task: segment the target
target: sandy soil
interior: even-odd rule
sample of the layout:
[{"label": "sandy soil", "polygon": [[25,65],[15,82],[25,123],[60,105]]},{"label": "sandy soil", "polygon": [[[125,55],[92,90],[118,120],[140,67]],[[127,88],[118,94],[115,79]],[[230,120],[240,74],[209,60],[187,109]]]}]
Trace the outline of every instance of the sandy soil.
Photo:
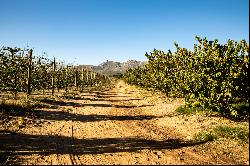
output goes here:
[{"label": "sandy soil", "polygon": [[83,164],[179,164],[249,164],[249,145],[241,145],[236,141],[221,139],[211,142],[194,142],[191,137],[199,131],[217,126],[223,124],[248,127],[248,122],[234,122],[221,117],[208,117],[204,115],[180,115],[176,114],[175,109],[184,104],[182,99],[168,99],[161,95],[152,94],[119,81],[113,89],[100,92],[86,93],[82,93],[77,98],[67,99],[62,99],[43,101],[48,104],[57,106],[53,109],[44,108],[39,110],[40,117],[37,124],[28,124],[23,128],[4,129],[1,125],[0,138],[0,149],[2,154],[7,153],[10,157],[8,162],[19,164],[64,164],[76,165]]}]

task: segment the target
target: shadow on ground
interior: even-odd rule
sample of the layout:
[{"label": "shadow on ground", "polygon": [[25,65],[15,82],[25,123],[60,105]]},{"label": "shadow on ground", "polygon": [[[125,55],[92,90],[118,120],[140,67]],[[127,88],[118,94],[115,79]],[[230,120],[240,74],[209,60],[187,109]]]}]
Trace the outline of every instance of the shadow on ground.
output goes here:
[{"label": "shadow on ground", "polygon": [[57,110],[37,110],[36,116],[37,115],[38,115],[37,117],[47,120],[53,120],[57,121],[62,120],[70,121],[89,122],[99,121],[116,120],[120,121],[131,120],[150,120],[156,118],[162,118],[159,116],[148,116],[144,115],[126,116],[122,116],[106,115],[102,115],[92,114],[88,115],[74,114],[69,112],[65,112]]},{"label": "shadow on ground", "polygon": [[50,99],[43,99],[39,101],[41,101],[41,102],[53,105],[60,106],[65,106],[82,107],[86,106],[97,107],[107,107],[124,108],[135,108],[140,107],[155,106],[153,105],[140,105],[136,106],[130,105],[122,105],[108,104],[90,103],[81,103],[66,101],[68,102],[62,101],[58,101]]},{"label": "shadow on ground", "polygon": [[1,143],[0,146],[0,150],[2,154],[9,153],[13,155],[25,155],[40,154],[44,155],[55,154],[71,154],[69,153],[78,154],[101,154],[105,153],[128,152],[134,152],[139,150],[148,149],[155,150],[170,149],[174,149],[202,144],[206,143],[204,142],[185,141],[178,139],[170,139],[163,141],[150,140],[137,138],[106,138],[100,139],[96,138],[90,139],[73,139],[70,137],[50,135],[35,135],[16,133],[5,130],[0,132],[0,139]]},{"label": "shadow on ground", "polygon": [[[67,99],[79,100],[83,100],[96,101],[104,101],[117,102],[132,101],[136,100],[134,101],[144,100],[141,98],[136,98],[122,99],[118,100],[120,99],[110,99],[110,97],[107,97],[103,98],[105,97],[93,98],[85,97],[75,96],[77,97],[71,96],[67,96],[69,97],[63,97]],[[47,100],[41,100],[39,101],[45,102],[49,101]]]}]

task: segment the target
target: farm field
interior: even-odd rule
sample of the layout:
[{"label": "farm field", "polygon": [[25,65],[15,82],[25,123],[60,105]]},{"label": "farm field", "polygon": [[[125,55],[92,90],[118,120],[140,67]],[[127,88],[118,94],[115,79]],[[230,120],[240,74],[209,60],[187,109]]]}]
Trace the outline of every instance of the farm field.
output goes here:
[{"label": "farm field", "polygon": [[42,164],[68,164],[72,165],[87,164],[202,164],[226,164],[249,165],[249,138],[244,139],[244,131],[241,139],[237,139],[231,138],[225,134],[218,134],[216,139],[212,134],[199,137],[199,133],[217,131],[213,129],[217,129],[224,126],[235,128],[249,130],[248,122],[244,121],[234,121],[219,115],[221,114],[201,112],[189,114],[184,114],[176,111],[180,106],[184,105],[184,99],[180,98],[168,98],[162,94],[149,92],[130,85],[125,84],[121,79],[114,82],[110,88],[100,90],[84,91],[76,93],[69,93],[66,98],[59,94],[53,95],[32,95],[33,104],[36,106],[31,115],[8,115],[4,112],[1,112],[0,138],[0,155],[1,164],[41,165]]},{"label": "farm field", "polygon": [[187,1],[175,0],[145,0],[141,1],[129,0],[88,0],[74,1],[66,0],[52,1],[48,0],[28,1],[12,0],[1,2],[0,51],[0,165],[249,165],[249,103],[250,99],[249,64],[249,0],[236,1],[232,0]]}]

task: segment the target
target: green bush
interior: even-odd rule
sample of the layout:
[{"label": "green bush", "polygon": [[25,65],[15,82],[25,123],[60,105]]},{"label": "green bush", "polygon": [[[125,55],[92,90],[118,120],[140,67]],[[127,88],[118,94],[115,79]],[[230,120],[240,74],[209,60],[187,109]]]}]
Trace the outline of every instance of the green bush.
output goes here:
[{"label": "green bush", "polygon": [[218,44],[218,40],[209,41],[205,38],[196,37],[198,43],[194,45],[194,51],[190,51],[185,48],[181,48],[175,42],[176,52],[172,53],[170,50],[166,53],[162,51],[154,49],[150,54],[146,53],[145,55],[148,59],[148,61],[143,68],[139,67],[132,69],[128,69],[123,78],[127,83],[140,86],[146,89],[151,90],[164,92],[168,96],[185,98],[185,102],[187,106],[192,108],[197,107],[212,109],[226,115],[238,116],[240,114],[239,110],[234,108],[235,101],[239,99],[244,102],[249,103],[249,78],[248,73],[249,51],[249,46],[245,40],[238,42],[229,39],[225,45]]}]

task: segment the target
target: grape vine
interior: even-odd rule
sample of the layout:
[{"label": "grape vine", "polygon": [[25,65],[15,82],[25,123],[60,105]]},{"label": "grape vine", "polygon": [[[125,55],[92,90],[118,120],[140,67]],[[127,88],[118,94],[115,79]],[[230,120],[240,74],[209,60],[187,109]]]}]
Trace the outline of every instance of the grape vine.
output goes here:
[{"label": "grape vine", "polygon": [[[30,87],[31,91],[52,90],[54,93],[54,88],[58,89],[64,89],[67,91],[69,87],[73,87],[77,88],[81,90],[86,87],[91,86],[100,86],[110,82],[110,79],[106,76],[87,69],[83,67],[75,66],[71,65],[67,65],[59,61],[55,61],[44,57],[44,55],[38,56],[32,56],[31,60],[28,56],[30,49],[25,49],[6,47],[2,47],[0,50],[0,91],[10,91],[15,93],[22,92],[27,92]],[[29,66],[30,67],[30,79],[28,75]],[[29,79],[30,81],[30,85],[28,85]],[[32,63],[29,64],[30,59]]]}]

